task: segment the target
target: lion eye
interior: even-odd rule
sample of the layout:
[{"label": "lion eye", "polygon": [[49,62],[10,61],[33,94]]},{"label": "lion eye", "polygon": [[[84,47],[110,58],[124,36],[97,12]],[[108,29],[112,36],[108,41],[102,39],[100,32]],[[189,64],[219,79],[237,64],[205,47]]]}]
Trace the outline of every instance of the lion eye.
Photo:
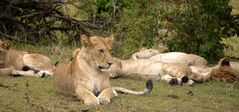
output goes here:
[{"label": "lion eye", "polygon": [[102,49],[100,49],[99,52],[104,53],[104,50]]}]

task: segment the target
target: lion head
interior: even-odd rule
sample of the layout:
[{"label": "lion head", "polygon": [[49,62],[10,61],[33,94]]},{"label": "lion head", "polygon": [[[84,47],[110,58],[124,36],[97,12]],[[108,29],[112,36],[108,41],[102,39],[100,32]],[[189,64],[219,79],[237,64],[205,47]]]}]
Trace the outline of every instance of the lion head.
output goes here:
[{"label": "lion head", "polygon": [[212,70],[211,74],[211,78],[214,80],[222,80],[226,82],[230,82],[235,80],[238,75],[238,74],[235,69],[234,69],[230,66],[230,62],[228,58],[223,58],[219,61],[218,65],[215,66]]},{"label": "lion head", "polygon": [[159,54],[159,51],[152,49],[141,48],[139,52],[134,53],[131,58],[135,60],[138,59],[147,59],[155,55]]},{"label": "lion head", "polygon": [[112,44],[114,37],[113,35],[109,37],[103,38],[104,37],[94,36],[90,38],[89,39],[86,35],[82,35],[81,38],[81,42],[83,46],[86,50],[85,51],[85,56],[84,56],[86,59],[91,65],[92,66],[94,66],[101,70],[111,68],[109,67],[113,64],[111,54],[110,55]]},{"label": "lion head", "polygon": [[0,40],[0,66],[1,66],[5,63],[3,62],[7,59],[5,59],[8,51],[10,49],[11,43],[11,42],[7,40],[3,41]]}]

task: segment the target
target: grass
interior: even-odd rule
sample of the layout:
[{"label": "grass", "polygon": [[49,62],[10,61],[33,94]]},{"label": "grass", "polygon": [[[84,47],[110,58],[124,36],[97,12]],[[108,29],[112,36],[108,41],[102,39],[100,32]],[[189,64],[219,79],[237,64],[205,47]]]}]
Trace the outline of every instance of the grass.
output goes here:
[{"label": "grass", "polygon": [[[171,86],[162,82],[158,83],[159,82],[154,81],[154,90],[150,94],[143,96],[136,96],[125,94],[121,94],[117,97],[112,98],[111,103],[107,105],[87,106],[83,104],[83,102],[74,97],[61,94],[55,91],[52,85],[52,77],[41,78],[25,77],[0,77],[0,112],[40,112],[44,111],[49,112],[76,112],[80,111],[85,112],[96,112],[94,111],[103,112],[127,112],[138,111],[142,112],[146,111],[153,112],[151,111],[169,112],[216,112],[239,112],[239,79],[234,83],[227,84],[223,82],[219,82],[215,81],[198,84],[191,86]],[[50,46],[40,49],[39,50],[39,46],[15,45],[14,48],[32,52],[40,53],[48,56],[55,62],[59,60],[64,61],[69,60],[71,54],[71,50],[63,46],[55,47],[50,47]],[[135,90],[142,90],[145,85],[145,81],[136,80],[130,79],[124,79],[121,78],[117,79],[112,79],[112,86],[120,86]],[[239,13],[239,2],[236,0],[232,0],[231,3],[235,8],[235,13]],[[57,55],[51,55],[53,54],[59,54]]]},{"label": "grass", "polygon": [[[234,83],[227,84],[223,82],[219,82],[215,81],[198,84],[191,86],[180,86],[182,85],[175,86],[171,86],[163,82],[157,83],[159,82],[154,81],[154,90],[150,94],[143,96],[136,96],[125,94],[121,94],[117,97],[112,98],[111,103],[107,105],[87,106],[83,104],[83,102],[74,97],[61,94],[55,91],[52,84],[52,77],[41,78],[27,77],[8,77],[0,76],[0,112],[70,112],[80,112],[78,111],[87,112],[113,112],[129,112],[138,111],[142,112],[147,111],[151,112],[155,111],[166,112],[212,112],[235,112],[239,111],[239,79]],[[23,45],[14,45],[13,48],[27,51],[40,53],[48,56],[55,61],[62,61],[69,60],[72,50],[68,47],[57,47],[53,48],[59,50],[51,50],[49,46],[44,47]],[[122,78],[117,79],[112,79],[112,86],[120,86],[135,90],[143,90],[145,85],[145,81]],[[51,55],[56,53],[58,55]]]},{"label": "grass", "polygon": [[230,3],[231,7],[232,5],[234,9],[232,10],[231,14],[239,14],[239,1],[237,0],[231,0]]},{"label": "grass", "polygon": [[[107,105],[87,106],[83,104],[83,102],[72,96],[67,96],[56,92],[52,85],[52,77],[47,77],[42,79],[30,77],[0,77],[0,112],[13,112],[32,111],[36,112],[40,111],[59,112],[72,112],[83,111],[92,112],[96,111],[103,112],[109,112],[116,111],[114,112],[151,111],[159,111],[166,112],[170,111],[181,112],[213,112],[211,111],[220,112],[233,112],[239,111],[239,82],[227,84],[223,82],[209,82],[192,86],[171,86],[162,82],[159,83],[155,81],[154,84],[154,89],[151,94],[143,96],[134,96],[126,94],[121,94],[117,97],[112,98],[111,103]],[[117,79],[112,79],[112,86],[121,86],[126,87],[130,89],[137,90],[143,90],[146,81],[135,80],[131,79],[124,79],[121,78]]]}]

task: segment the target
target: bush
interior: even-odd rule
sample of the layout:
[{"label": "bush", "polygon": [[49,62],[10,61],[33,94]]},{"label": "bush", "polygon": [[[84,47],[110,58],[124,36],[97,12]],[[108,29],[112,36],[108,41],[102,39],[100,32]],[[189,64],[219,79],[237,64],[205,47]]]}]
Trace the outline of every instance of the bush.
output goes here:
[{"label": "bush", "polygon": [[157,44],[157,38],[158,34],[157,29],[159,25],[158,22],[159,18],[158,9],[156,8],[162,8],[156,6],[163,2],[156,0],[148,0],[150,1],[144,0],[133,0],[127,4],[131,7],[124,7],[120,14],[120,19],[113,24],[112,29],[110,32],[112,32],[117,35],[116,36],[118,41],[116,43],[114,47],[115,47],[115,56],[119,57],[128,58],[135,52],[139,50],[141,47],[150,48]]},{"label": "bush", "polygon": [[174,21],[171,27],[171,31],[175,31],[175,34],[165,41],[170,51],[181,51],[189,53],[199,54],[207,59],[212,62],[217,60],[223,56],[223,44],[219,42],[221,41],[221,37],[227,37],[235,34],[238,29],[236,29],[236,25],[233,22],[232,16],[230,16],[231,8],[228,4],[229,0],[194,0],[189,3],[185,8],[186,9],[179,12],[171,13],[174,17]]},{"label": "bush", "polygon": [[233,57],[238,58],[239,58],[239,43],[238,45],[239,41],[239,37],[237,35],[227,38],[223,38],[221,42],[221,43],[225,44],[224,51],[223,49],[225,56]]}]

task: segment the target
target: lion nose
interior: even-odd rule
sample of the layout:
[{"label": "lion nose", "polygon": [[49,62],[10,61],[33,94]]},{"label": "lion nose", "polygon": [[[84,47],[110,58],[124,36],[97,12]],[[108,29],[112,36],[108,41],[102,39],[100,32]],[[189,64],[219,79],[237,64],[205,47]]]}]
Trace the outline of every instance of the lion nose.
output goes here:
[{"label": "lion nose", "polygon": [[113,64],[113,62],[109,61],[106,62],[110,65],[109,66]]}]

